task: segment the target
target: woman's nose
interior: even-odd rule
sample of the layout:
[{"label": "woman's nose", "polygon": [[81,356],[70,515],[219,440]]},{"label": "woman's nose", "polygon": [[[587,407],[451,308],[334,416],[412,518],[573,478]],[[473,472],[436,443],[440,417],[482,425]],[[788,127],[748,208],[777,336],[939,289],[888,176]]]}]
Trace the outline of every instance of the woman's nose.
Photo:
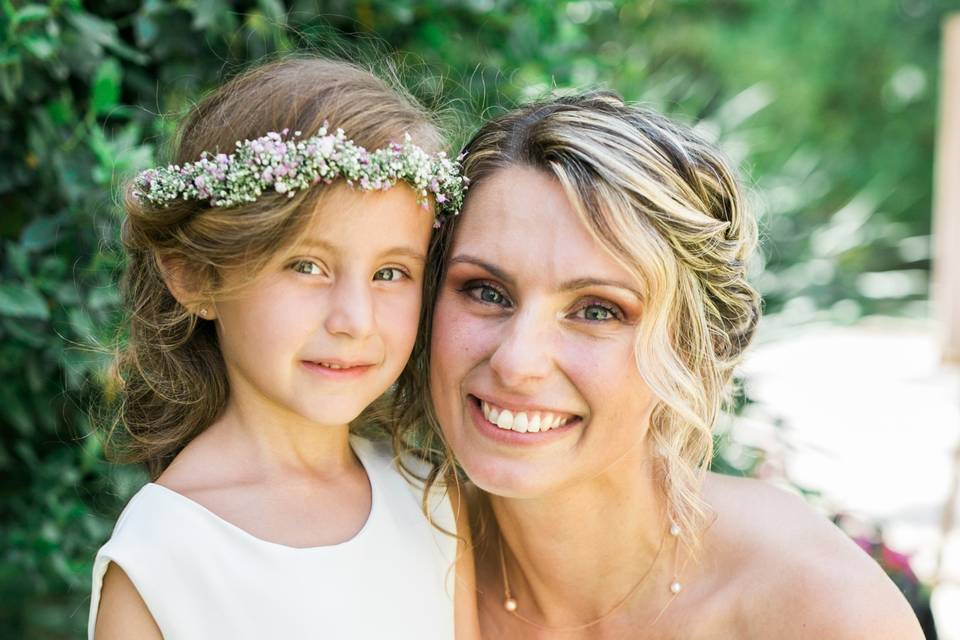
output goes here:
[{"label": "woman's nose", "polygon": [[518,389],[543,379],[547,376],[554,360],[550,348],[552,323],[542,314],[532,310],[518,312],[507,323],[503,324],[504,332],[500,337],[499,343],[490,361],[491,367],[506,387]]},{"label": "woman's nose", "polygon": [[374,330],[376,324],[373,306],[373,301],[369,284],[365,278],[347,277],[337,280],[332,289],[328,301],[330,305],[326,318],[325,327],[330,334],[345,336],[357,339],[368,337]]}]

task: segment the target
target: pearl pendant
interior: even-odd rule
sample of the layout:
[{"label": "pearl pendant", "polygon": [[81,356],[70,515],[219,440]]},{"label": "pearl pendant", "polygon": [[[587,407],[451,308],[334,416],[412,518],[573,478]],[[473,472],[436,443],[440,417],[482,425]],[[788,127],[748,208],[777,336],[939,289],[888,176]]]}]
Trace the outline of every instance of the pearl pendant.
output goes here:
[{"label": "pearl pendant", "polygon": [[517,601],[513,598],[508,598],[504,600],[503,605],[506,611],[511,612],[511,613],[516,611],[518,607]]},{"label": "pearl pendant", "polygon": [[676,595],[681,591],[682,587],[681,582],[674,580],[670,585],[670,590],[672,594]]},{"label": "pearl pendant", "polygon": [[671,525],[670,530],[670,534],[675,537],[679,536],[680,532],[680,527],[676,524],[675,523]]}]

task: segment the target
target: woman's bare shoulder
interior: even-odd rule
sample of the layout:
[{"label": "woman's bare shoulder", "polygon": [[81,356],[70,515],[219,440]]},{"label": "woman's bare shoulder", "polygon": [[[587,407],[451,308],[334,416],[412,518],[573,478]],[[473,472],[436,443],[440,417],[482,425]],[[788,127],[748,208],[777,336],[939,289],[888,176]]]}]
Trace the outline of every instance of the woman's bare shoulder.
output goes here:
[{"label": "woman's bare shoulder", "polygon": [[817,512],[800,497],[762,481],[709,474],[703,494],[714,513],[714,521],[704,538],[705,552],[715,557],[737,584],[739,625],[746,637],[808,638],[812,637],[896,639],[903,640],[923,638],[918,622],[904,597],[876,563],[829,520]]}]

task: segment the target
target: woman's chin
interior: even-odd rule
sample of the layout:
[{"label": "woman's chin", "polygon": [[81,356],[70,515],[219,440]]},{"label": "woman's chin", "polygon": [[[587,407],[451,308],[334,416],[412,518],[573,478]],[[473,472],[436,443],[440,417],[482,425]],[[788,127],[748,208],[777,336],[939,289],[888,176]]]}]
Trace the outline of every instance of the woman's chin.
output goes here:
[{"label": "woman's chin", "polygon": [[464,470],[474,485],[485,492],[496,496],[508,498],[527,499],[539,497],[549,492],[554,485],[546,479],[552,475],[539,465],[518,463],[518,461],[490,460],[476,460],[471,462],[461,461]]}]

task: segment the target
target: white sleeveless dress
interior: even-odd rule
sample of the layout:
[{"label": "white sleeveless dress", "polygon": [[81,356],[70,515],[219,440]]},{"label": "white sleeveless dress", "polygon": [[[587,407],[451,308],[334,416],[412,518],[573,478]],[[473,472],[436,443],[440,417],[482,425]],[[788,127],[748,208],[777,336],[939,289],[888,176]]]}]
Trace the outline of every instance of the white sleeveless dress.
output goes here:
[{"label": "white sleeveless dress", "polygon": [[[223,520],[199,504],[159,484],[147,484],[131,499],[119,518],[110,540],[98,551],[94,566],[88,637],[93,639],[103,577],[110,562],[116,562],[135,585],[166,640],[371,638],[453,639],[453,611],[455,539],[432,526],[421,510],[421,489],[410,484],[397,470],[389,447],[353,437],[350,444],[367,472],[372,490],[372,505],[366,524],[352,539],[340,544],[310,548],[296,548],[264,541]],[[440,489],[431,494],[432,519],[447,531],[456,531],[450,500]]]}]

